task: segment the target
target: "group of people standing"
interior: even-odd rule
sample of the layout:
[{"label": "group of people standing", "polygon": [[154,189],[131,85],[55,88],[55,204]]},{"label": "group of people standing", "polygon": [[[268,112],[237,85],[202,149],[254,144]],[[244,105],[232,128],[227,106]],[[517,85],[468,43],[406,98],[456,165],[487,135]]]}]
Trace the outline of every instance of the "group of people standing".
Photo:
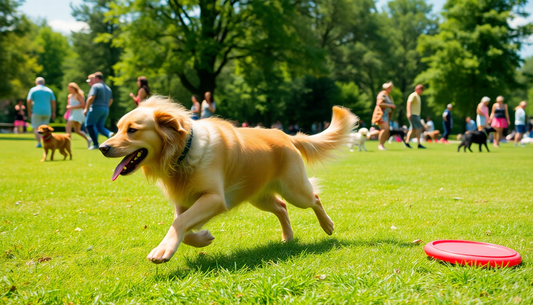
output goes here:
[{"label": "group of people standing", "polygon": [[[109,113],[109,108],[113,102],[113,95],[111,90],[104,82],[104,78],[102,72],[96,72],[88,76],[87,82],[91,87],[86,101],[84,93],[76,83],[72,82],[68,84],[68,100],[64,117],[67,121],[66,129],[66,133],[70,136],[72,128],[87,141],[88,149],[98,149],[98,132],[109,138],[113,136],[113,132],[109,131],[104,125]],[[30,89],[27,98],[27,108],[28,114],[31,119],[31,123],[37,143],[36,147],[42,147],[41,138],[37,130],[40,125],[49,125],[50,121],[55,119],[56,107],[56,98],[52,90],[45,86],[45,79],[39,76],[35,82],[36,86]],[[84,130],[85,129],[89,134],[89,138]]]},{"label": "group of people standing", "polygon": [[204,94],[204,99],[200,105],[199,100],[200,99],[198,95],[193,95],[191,98],[192,102],[191,111],[193,120],[197,120],[202,118],[208,118],[214,115],[216,110],[216,104],[212,97],[211,91]]},{"label": "group of people standing", "polygon": [[[494,137],[494,146],[498,147],[503,137],[503,131],[510,126],[510,121],[507,104],[504,104],[504,96],[498,96],[489,117],[489,112],[488,105],[491,99],[485,95],[477,107],[477,129],[481,131],[489,125],[496,130]],[[393,88],[393,82],[387,82],[382,85],[383,90],[378,94],[376,103],[371,122],[379,127],[378,136],[379,144],[378,149],[385,150],[384,144],[388,140],[390,133],[390,124],[392,120],[392,114],[396,107],[390,94]],[[421,95],[425,89],[423,85],[417,84],[415,88],[414,92],[409,95],[406,107],[406,114],[410,124],[410,129],[406,137],[406,146],[410,148],[409,141],[412,137],[417,139],[419,149],[426,149],[421,144],[421,136],[424,130],[427,125],[420,119],[421,109]],[[516,128],[515,147],[526,132],[526,115],[525,110],[527,103],[523,100],[515,109],[515,124]],[[444,131],[440,142],[448,144],[448,139],[453,127],[453,120],[452,116],[453,104],[448,104],[442,115]],[[467,118],[467,122],[468,130],[476,129],[476,122]]]}]

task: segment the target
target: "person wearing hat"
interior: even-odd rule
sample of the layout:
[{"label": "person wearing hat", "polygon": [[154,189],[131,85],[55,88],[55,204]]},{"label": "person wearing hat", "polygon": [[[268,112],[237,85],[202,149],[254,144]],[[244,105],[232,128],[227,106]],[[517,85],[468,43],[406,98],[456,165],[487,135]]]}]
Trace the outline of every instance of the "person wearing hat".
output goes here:
[{"label": "person wearing hat", "polygon": [[452,104],[448,104],[446,109],[443,113],[442,118],[443,116],[443,123],[444,131],[442,139],[441,137],[441,142],[449,145],[448,138],[451,132],[453,125],[453,119],[451,113],[453,106]]},{"label": "person wearing hat", "polygon": [[380,129],[379,134],[379,143],[378,150],[387,150],[384,146],[385,141],[389,138],[389,123],[392,118],[392,112],[396,107],[390,94],[393,88],[393,82],[387,82],[382,85],[383,91],[380,92],[377,97],[376,107],[375,107],[372,118],[372,123],[378,125]]},{"label": "person wearing hat", "polygon": [[489,117],[489,112],[488,105],[491,99],[489,97],[485,96],[481,99],[481,101],[478,105],[476,111],[477,115],[476,118],[477,128],[480,132],[483,128],[487,127],[490,122]]},{"label": "person wearing hat", "polygon": [[111,89],[103,82],[103,75],[101,72],[97,72],[89,76],[87,81],[91,86],[84,111],[84,115],[86,116],[86,127],[94,144],[89,149],[91,150],[99,148],[98,139],[98,132],[109,138],[115,134],[104,127],[104,125],[109,113],[109,108],[113,102],[113,97]]},{"label": "person wearing hat", "polygon": [[418,147],[420,149],[425,149],[425,147],[421,145],[421,135],[424,128],[420,118],[421,108],[421,95],[425,89],[423,85],[419,84],[415,86],[415,91],[409,95],[407,102],[407,117],[410,123],[411,127],[410,131],[408,132],[406,142],[408,143],[410,139],[413,132],[414,132],[417,139]]}]

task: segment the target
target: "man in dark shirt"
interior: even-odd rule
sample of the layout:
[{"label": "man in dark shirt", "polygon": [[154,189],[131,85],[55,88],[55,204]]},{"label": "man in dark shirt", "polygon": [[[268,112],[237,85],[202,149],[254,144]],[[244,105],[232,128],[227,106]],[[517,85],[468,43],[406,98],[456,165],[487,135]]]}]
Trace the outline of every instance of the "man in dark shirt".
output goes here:
[{"label": "man in dark shirt", "polygon": [[452,117],[451,112],[453,108],[452,104],[448,104],[446,109],[443,113],[443,123],[444,131],[442,139],[441,137],[441,142],[448,144],[448,138],[451,132],[453,125],[453,121]]},{"label": "man in dark shirt", "polygon": [[91,150],[99,148],[98,139],[98,132],[109,138],[115,134],[104,127],[105,122],[109,113],[109,108],[113,102],[113,97],[111,89],[103,82],[103,75],[100,71],[90,75],[88,81],[91,86],[88,96],[87,102],[83,113],[86,115],[86,126],[92,140],[93,145],[89,149]]}]

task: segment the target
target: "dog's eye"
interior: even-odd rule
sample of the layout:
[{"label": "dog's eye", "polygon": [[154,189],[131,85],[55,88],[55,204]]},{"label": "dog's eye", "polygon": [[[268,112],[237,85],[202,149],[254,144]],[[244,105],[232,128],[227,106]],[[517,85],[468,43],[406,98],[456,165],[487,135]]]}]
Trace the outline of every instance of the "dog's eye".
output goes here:
[{"label": "dog's eye", "polygon": [[137,129],[133,128],[128,128],[127,132],[129,133],[133,133],[137,131]]}]

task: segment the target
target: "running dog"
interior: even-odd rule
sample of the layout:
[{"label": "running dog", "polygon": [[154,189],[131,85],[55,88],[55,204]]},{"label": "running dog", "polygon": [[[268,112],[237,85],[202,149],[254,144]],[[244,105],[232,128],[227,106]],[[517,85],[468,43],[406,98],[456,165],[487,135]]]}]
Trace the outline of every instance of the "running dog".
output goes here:
[{"label": "running dog", "polygon": [[51,151],[50,161],[53,161],[54,153],[57,148],[64,157],[64,161],[67,157],[67,151],[71,161],[72,160],[71,141],[68,135],[53,134],[54,129],[47,125],[40,125],[38,128],[38,132],[42,137],[44,153],[43,151],[43,158],[39,161],[43,162],[46,161],[47,156],[50,149]]},{"label": "running dog", "polygon": [[248,202],[257,208],[274,214],[280,222],[282,231],[282,240],[287,241],[294,239],[285,201],[299,208],[312,208],[322,229],[329,235],[333,234],[334,224],[324,209],[312,179],[308,179],[303,159],[312,164],[333,158],[336,151],[346,144],[358,118],[345,108],[334,106],[331,125],[321,133],[310,136],[302,134],[291,136],[278,130],[255,128],[237,128],[225,120],[214,118],[193,121],[190,112],[180,105],[160,96],[153,96],[120,119],[117,134],[100,145],[100,150],[106,157],[115,158],[124,157],[113,173],[112,180],[131,174],[141,168],[148,179],[155,180],[174,207],[174,220],[168,232],[159,245],[148,254],[147,259],[154,263],[163,263],[171,259],[181,243],[196,247],[203,247],[211,244],[214,238],[208,230],[197,231],[212,218],[233,208],[244,202]]},{"label": "running dog", "polygon": [[487,140],[490,133],[497,131],[491,127],[486,127],[479,131],[472,131],[462,136],[462,141],[458,147],[458,153],[463,146],[464,148],[464,152],[466,152],[467,147],[469,151],[472,152],[471,147],[472,144],[475,143],[479,144],[479,151],[482,152],[482,145],[484,144],[486,148],[487,152],[490,152],[487,145]]},{"label": "running dog", "polygon": [[361,149],[367,150],[365,146],[365,143],[367,139],[368,129],[366,128],[361,128],[356,132],[352,132],[350,135],[350,140],[347,145],[352,153],[354,150],[353,151],[354,146],[357,146],[359,151],[363,151]]}]

